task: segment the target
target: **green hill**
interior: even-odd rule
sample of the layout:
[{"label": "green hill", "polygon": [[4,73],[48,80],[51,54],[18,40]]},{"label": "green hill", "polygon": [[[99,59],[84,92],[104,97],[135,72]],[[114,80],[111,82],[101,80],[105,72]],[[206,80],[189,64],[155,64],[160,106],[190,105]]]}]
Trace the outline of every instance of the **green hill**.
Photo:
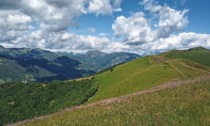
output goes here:
[{"label": "green hill", "polygon": [[170,51],[160,54],[160,56],[162,56],[172,59],[180,58],[187,59],[191,60],[204,65],[209,66],[210,66],[210,50],[206,49],[202,47],[195,47],[197,48],[193,48],[186,50],[174,50]]},{"label": "green hill", "polygon": [[[194,48],[189,50],[181,51],[170,51],[159,55],[153,56],[148,56],[137,59],[130,62],[113,67],[101,73],[95,75],[94,77],[99,83],[99,88],[95,95],[86,102],[87,106],[91,106],[90,103],[94,104],[104,99],[108,99],[108,104],[110,99],[109,98],[114,99],[137,92],[142,91],[146,91],[149,89],[163,85],[163,84],[183,81],[187,80],[191,80],[194,78],[210,75],[210,68],[208,64],[210,57],[208,57],[209,51],[203,48]],[[90,126],[91,124],[96,125],[100,123],[104,119],[109,120],[108,123],[104,123],[104,125],[109,124],[113,124],[109,121],[119,121],[119,126],[121,121],[125,124],[127,124],[121,120],[125,120],[128,118],[132,119],[132,116],[128,117],[124,117],[123,115],[129,113],[133,113],[133,110],[138,110],[139,108],[135,107],[142,103],[146,106],[149,104],[143,100],[136,97],[138,100],[131,101],[131,106],[127,105],[123,106],[123,104],[128,104],[127,102],[117,103],[113,103],[113,104],[119,106],[119,109],[115,106],[118,111],[114,111],[110,113],[100,113],[104,110],[103,107],[96,107],[85,109],[73,110],[69,112],[63,111],[59,116],[58,120],[50,117],[43,120],[38,125],[69,125],[73,119],[72,124],[78,125],[82,125],[87,122]],[[162,98],[160,104],[163,108],[164,104],[171,106],[171,102],[175,102],[171,97],[175,95],[179,98],[177,101],[183,97],[190,101],[186,104],[191,104],[190,100],[189,93],[185,96],[179,95],[179,90],[173,88],[173,92],[178,92],[174,94],[167,91],[165,91],[169,93],[163,94],[159,93],[160,97],[154,97],[155,98]],[[141,110],[145,113],[150,114],[147,116],[142,115],[143,121],[144,122],[151,120],[153,120],[153,114],[157,112],[161,107],[157,108],[153,106],[156,110],[149,110],[149,108],[144,108],[147,110]],[[175,113],[171,110],[172,114],[170,120],[165,122],[168,124],[173,124],[173,119],[179,123],[182,119],[177,117],[180,113]],[[183,114],[189,113],[195,108],[199,107],[203,104],[207,106],[208,102],[204,101],[188,111],[183,109]],[[205,86],[201,88],[198,85],[198,91],[205,88],[209,88],[209,80],[205,82]],[[197,85],[190,87],[190,92],[196,92]],[[152,94],[148,96],[149,101],[153,102],[153,98]],[[199,93],[198,97],[204,97],[206,101],[210,97],[206,97]],[[204,57],[207,59],[200,61],[197,57]],[[191,120],[200,115],[195,115],[195,117],[189,117],[189,121]],[[183,94],[188,88],[180,88],[180,90],[183,90]],[[109,114],[112,115],[113,120],[108,118]],[[184,121],[187,117],[183,115],[183,119]],[[194,98],[191,103],[196,103]],[[205,114],[200,116],[206,118]],[[169,113],[163,113],[163,115],[167,115]],[[90,119],[93,115],[94,120]],[[170,113],[170,108],[168,108],[168,112]],[[130,107],[134,107],[131,111]],[[163,112],[166,110],[162,109],[161,111]],[[84,119],[84,123],[80,122]],[[29,123],[30,126],[34,123]],[[152,104],[150,105],[156,105],[156,103]],[[112,104],[111,106],[107,108],[112,108]],[[192,112],[195,113],[200,110]],[[124,107],[125,111],[123,112],[123,108]],[[142,102],[138,102],[139,99]],[[119,116],[123,117],[119,119]],[[162,116],[160,120],[162,122]],[[137,117],[141,115],[137,115]]]},{"label": "green hill", "polygon": [[210,113],[210,77],[208,76],[206,77],[193,79],[180,83],[181,82],[176,82],[154,88],[140,92],[138,92],[143,94],[130,95],[129,97],[123,97],[105,100],[94,104],[90,105],[83,106],[64,111],[45,117],[38,118],[24,123],[19,123],[19,125],[28,126],[50,126],[54,125],[59,126],[75,126],[79,125],[92,126],[105,126],[109,125],[112,126],[131,125],[135,126],[142,125],[153,125],[157,126],[168,125],[173,125],[186,126],[184,125],[196,126],[201,125],[206,126],[210,124],[210,119],[209,121]]},{"label": "green hill", "polygon": [[184,59],[171,59],[165,58],[161,56],[149,56],[141,58],[140,58],[125,64],[120,65],[113,68],[101,74],[95,76],[95,78],[101,82],[100,90],[88,101],[88,103],[107,98],[120,96],[124,95],[156,86],[175,79],[179,79],[183,80],[194,77],[206,74],[209,74],[210,68],[204,65],[202,65],[192,61]]}]

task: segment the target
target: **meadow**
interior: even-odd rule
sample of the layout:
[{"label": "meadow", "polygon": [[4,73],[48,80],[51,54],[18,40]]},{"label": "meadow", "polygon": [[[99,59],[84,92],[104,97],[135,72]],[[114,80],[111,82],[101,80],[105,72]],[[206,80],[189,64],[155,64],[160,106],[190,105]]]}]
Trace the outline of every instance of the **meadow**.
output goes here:
[{"label": "meadow", "polygon": [[209,74],[210,69],[206,66],[201,64],[199,64],[190,60],[182,59],[170,59],[160,56],[148,56],[146,57],[140,58],[124,64],[111,68],[107,71],[103,73],[96,75],[95,78],[101,83],[100,86],[99,91],[86,103],[91,103],[99,100],[107,98],[116,97],[129,94],[135,92],[153,87],[171,81],[175,79],[185,80],[191,78],[202,75]]},{"label": "meadow", "polygon": [[99,103],[92,106],[84,106],[79,108],[75,108],[60,112],[56,114],[45,117],[40,118],[27,122],[18,124],[18,125],[29,126],[53,126],[51,125],[60,126],[70,126],[68,125],[76,126],[80,125],[89,126],[104,126],[111,125],[116,126],[127,125],[131,125],[135,126],[140,125],[149,125],[153,126],[172,125],[177,125],[181,126],[190,125],[190,126],[205,125],[206,126],[210,124],[210,80],[209,76],[200,79],[194,80],[189,80],[181,82],[182,83],[177,82],[177,85],[174,81],[174,87],[168,87],[157,91],[140,94],[127,97],[122,97],[117,100],[115,99],[111,102],[104,103],[104,102]]}]

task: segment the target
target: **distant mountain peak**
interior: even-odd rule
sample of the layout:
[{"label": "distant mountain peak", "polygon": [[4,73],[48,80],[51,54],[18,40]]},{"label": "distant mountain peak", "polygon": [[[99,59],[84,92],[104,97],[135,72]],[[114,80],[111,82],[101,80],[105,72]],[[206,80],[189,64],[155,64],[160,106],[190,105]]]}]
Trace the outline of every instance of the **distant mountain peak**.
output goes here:
[{"label": "distant mountain peak", "polygon": [[90,58],[103,57],[107,55],[107,54],[101,51],[97,50],[91,50],[87,52],[86,51],[85,56]]},{"label": "distant mountain peak", "polygon": [[[2,58],[7,62],[1,62],[0,69],[0,81],[3,80],[3,82],[24,81],[28,82],[39,81],[46,81],[59,80],[72,79],[95,73],[95,72],[91,67],[86,64],[80,62],[67,56],[55,53],[37,48],[32,49],[28,48],[4,48],[0,45],[0,61]],[[8,71],[12,71],[13,72],[8,72]],[[27,76],[30,75],[30,77]],[[9,80],[7,78],[8,76]]]},{"label": "distant mountain peak", "polygon": [[105,53],[99,50],[90,50],[86,52],[86,54],[89,53]]}]

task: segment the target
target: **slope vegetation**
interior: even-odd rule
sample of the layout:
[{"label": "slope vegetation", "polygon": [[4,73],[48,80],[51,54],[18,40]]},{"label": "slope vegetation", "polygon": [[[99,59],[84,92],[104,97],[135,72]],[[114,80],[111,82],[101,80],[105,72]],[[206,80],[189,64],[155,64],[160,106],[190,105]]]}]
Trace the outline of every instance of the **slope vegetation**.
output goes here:
[{"label": "slope vegetation", "polygon": [[210,66],[210,50],[206,49],[202,47],[195,47],[197,48],[193,48],[186,50],[174,50],[170,51],[160,54],[160,56],[162,56],[172,59],[180,58],[192,60],[192,61],[208,66]]},{"label": "slope vegetation", "polygon": [[93,126],[94,125],[114,125],[134,125],[132,126],[141,125],[193,125],[209,125],[210,121],[209,119],[210,115],[210,76],[202,77],[201,78],[189,79],[186,81],[179,81],[160,86],[147,90],[145,90],[135,94],[117,98],[113,98],[108,100],[104,100],[95,104],[82,106],[78,107],[55,114],[50,116],[38,118],[30,121],[22,122],[15,125],[34,126],[50,126],[54,125],[58,126],[81,125]]},{"label": "slope vegetation", "polygon": [[[204,111],[209,110],[207,106],[209,97],[208,90],[202,90],[206,88],[209,89],[209,85],[210,68],[208,64],[210,57],[206,56],[210,51],[202,48],[195,48],[185,51],[172,51],[154,56],[148,56],[137,59],[127,63],[112,67],[101,73],[95,75],[94,77],[99,83],[99,88],[95,95],[86,102],[87,106],[85,107],[70,109],[70,112],[62,111],[59,115],[43,117],[44,119],[34,123],[30,123],[26,125],[70,125],[71,122],[74,125],[97,125],[103,122],[103,125],[111,124],[122,125],[126,125],[134,121],[134,125],[139,125],[145,122],[145,125],[153,125],[154,122],[159,121],[164,124],[173,125],[183,125],[179,122],[185,121],[188,122],[192,120],[192,124],[197,124],[197,118],[208,122],[209,118],[207,120],[208,113]],[[197,84],[189,86],[186,86],[175,89],[170,89],[170,91],[165,91],[155,94],[153,92],[167,88],[163,84],[173,82],[184,82],[192,84],[196,82]],[[198,90],[198,97],[202,97],[203,101],[198,104],[196,102],[195,95],[191,97],[190,95],[197,92]],[[136,95],[143,93],[152,93],[144,97],[147,97],[146,102],[143,96],[136,97]],[[208,58],[202,61],[195,59],[198,57],[196,56]],[[140,109],[142,109],[138,107],[146,107],[135,115],[131,115]],[[104,108],[102,104],[110,103],[110,101],[115,101]],[[125,101],[117,100],[126,95],[127,95]],[[127,96],[135,97],[129,103],[130,98],[127,99]],[[197,79],[197,77],[201,77],[203,76],[209,76],[203,79]],[[173,106],[172,102],[180,102],[180,104],[173,104],[177,106]],[[193,107],[189,107],[189,105],[193,103],[197,104]],[[160,108],[160,120],[158,120],[158,112]],[[169,106],[167,110],[163,107],[165,104]],[[191,117],[191,115],[188,119],[189,113],[196,114]],[[197,80],[204,80],[202,81],[190,81],[194,79]],[[199,115],[196,115],[199,111],[203,112]],[[176,96],[179,99],[170,99]],[[169,115],[169,118],[165,118],[164,115]],[[182,98],[186,100],[186,107],[183,99]],[[207,93],[207,97],[205,97],[204,93]],[[204,108],[199,107],[204,104]],[[179,114],[184,115],[179,117],[178,118]],[[188,99],[193,99],[192,102]],[[173,85],[168,85],[173,87]],[[189,87],[189,92],[187,91]],[[143,106],[138,105],[143,104]],[[161,121],[166,121],[166,123]],[[176,114],[176,110],[178,110]]]},{"label": "slope vegetation", "polygon": [[74,81],[62,82],[64,81],[54,81],[49,83],[43,84],[24,84],[20,83],[2,84],[0,86],[0,125],[6,124],[8,123],[12,123],[26,119],[32,118],[38,116],[44,115],[56,112],[67,107],[71,107],[77,105],[83,104],[85,102],[98,90],[98,86],[95,80],[91,79],[91,80],[87,79],[86,80]]},{"label": "slope vegetation", "polygon": [[120,96],[124,95],[156,86],[166,82],[178,79],[184,80],[190,78],[206,74],[209,74],[210,69],[208,68],[210,67],[185,59],[169,59],[165,57],[161,56],[149,56],[141,58],[140,58],[125,64],[120,65],[113,68],[101,74],[96,75],[95,78],[101,82],[100,88],[96,95],[91,98],[88,102],[88,103],[107,98]]}]

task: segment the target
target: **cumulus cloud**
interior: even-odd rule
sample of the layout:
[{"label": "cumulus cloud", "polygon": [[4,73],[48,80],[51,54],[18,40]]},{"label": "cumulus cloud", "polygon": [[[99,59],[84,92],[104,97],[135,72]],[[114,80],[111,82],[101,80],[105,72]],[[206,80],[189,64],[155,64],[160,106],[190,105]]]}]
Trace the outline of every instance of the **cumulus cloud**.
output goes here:
[{"label": "cumulus cloud", "polygon": [[[116,37],[120,36],[129,47],[131,47],[126,50],[138,53],[142,55],[145,55],[153,53],[161,52],[173,49],[184,49],[198,46],[202,46],[210,48],[210,34],[199,34],[191,32],[189,33],[183,32],[189,23],[188,19],[187,14],[190,11],[186,9],[182,10],[176,10],[171,8],[167,5],[160,5],[156,2],[152,0],[145,0],[139,4],[144,7],[145,10],[149,12],[147,16],[145,12],[138,12],[134,13],[128,17],[121,16],[117,17],[112,26],[112,28]],[[153,18],[147,18],[151,16]]]},{"label": "cumulus cloud", "polygon": [[30,23],[32,19],[29,16],[24,14],[17,10],[5,10],[0,12],[0,43],[5,43],[13,41],[18,38],[18,37],[23,35],[28,34],[28,31],[32,30],[32,25],[31,27]]},{"label": "cumulus cloud", "polygon": [[55,32],[68,29],[70,26],[75,25],[76,21],[77,18],[83,13],[93,13],[97,15],[101,14],[105,15],[106,14],[110,14],[114,11],[120,9],[121,0],[103,0],[105,1],[97,0],[14,0],[16,1],[10,0],[1,0],[0,9],[4,11],[0,13],[3,13],[6,9],[8,14],[9,11],[18,11],[24,14],[24,15],[28,15],[32,20],[34,22],[40,27],[44,29],[46,29]]},{"label": "cumulus cloud", "polygon": [[[98,36],[86,35],[78,35],[69,31],[69,27],[77,25],[77,18],[83,14],[107,15],[111,15],[114,11],[123,11],[120,7],[122,0],[14,0],[0,0],[0,45],[7,47],[18,47],[39,48],[53,51],[82,52],[92,49],[97,49],[108,52],[117,51],[124,51],[136,53],[143,55],[174,49],[184,49],[197,46],[202,46],[210,48],[210,34],[199,34],[191,32],[189,33],[183,32],[189,23],[187,15],[190,11],[186,9],[182,10],[177,10],[172,8],[167,5],[160,5],[159,3],[152,0],[144,0],[140,5],[149,13],[139,12],[135,12],[128,17],[122,16],[117,17],[113,23],[112,28],[116,37],[115,39],[109,39],[107,34],[101,32]],[[84,31],[92,33],[96,32],[96,28],[89,28]],[[184,4],[187,0],[182,0]]]},{"label": "cumulus cloud", "polygon": [[[77,18],[82,14],[87,14],[92,13],[98,15],[109,15],[116,11],[120,11],[121,0],[103,0],[105,1],[97,0],[14,0],[0,0],[0,44],[7,47],[20,47],[37,48],[57,50],[64,50],[66,51],[96,49],[104,49],[109,44],[110,40],[104,36],[102,37],[76,35],[68,31],[69,27],[77,25]],[[92,33],[96,31],[93,27],[86,30]]]},{"label": "cumulus cloud", "polygon": [[201,46],[205,47],[210,48],[210,35],[208,34],[199,34],[191,32],[187,33],[181,33],[178,35],[171,35],[170,37],[162,39],[160,39],[154,43],[153,50],[155,49],[162,50],[179,49],[183,49],[190,48],[194,47]]},{"label": "cumulus cloud", "polygon": [[84,9],[84,0],[75,0],[77,1],[71,0],[47,0],[21,0],[22,11],[30,16],[44,28],[51,31],[58,31],[67,29],[67,28],[75,23],[75,18],[76,20],[80,15]]},{"label": "cumulus cloud", "polygon": [[171,8],[166,5],[162,6],[157,3],[152,1],[153,0],[143,0],[145,1],[140,4],[144,6],[145,10],[149,11],[152,15],[152,16],[156,18],[153,19],[155,23],[151,24],[151,20],[150,22],[146,17],[145,19],[145,13],[141,12],[137,12],[128,17],[121,16],[117,18],[112,26],[112,28],[116,36],[121,36],[125,37],[125,41],[129,44],[135,45],[137,44],[141,44],[158,40],[158,39],[163,38],[169,37],[172,33],[177,32],[184,30],[188,23],[188,20],[186,14],[189,10],[182,10],[184,11],[176,10],[175,10]]},{"label": "cumulus cloud", "polygon": [[145,1],[140,4],[144,5],[145,10],[147,10],[159,21],[153,25],[156,29],[155,34],[156,34],[156,38],[164,38],[169,36],[174,32],[180,31],[184,30],[188,23],[189,23],[188,18],[186,15],[187,14],[189,10],[185,9],[181,11],[182,10],[177,10],[173,9],[166,5],[162,6],[152,0],[143,0]]},{"label": "cumulus cloud", "polygon": [[1,44],[4,46],[9,47],[13,47],[15,44],[15,47],[21,47],[36,48],[40,48],[49,50],[54,51],[76,52],[80,52],[87,51],[91,49],[108,50],[108,45],[110,44],[110,40],[108,38],[104,37],[97,37],[89,35],[87,36],[83,35],[79,35],[71,33],[67,31],[56,32],[52,32],[44,35],[42,31],[35,31],[28,35],[23,35],[23,36],[16,39],[9,43]]},{"label": "cumulus cloud", "polygon": [[101,15],[108,14],[112,14],[113,11],[122,11],[121,7],[120,9],[121,0],[90,0],[88,9],[86,10],[90,13],[96,13],[98,15],[103,14]]},{"label": "cumulus cloud", "polygon": [[153,34],[148,22],[143,12],[139,12],[135,13],[130,17],[127,18],[123,16],[121,16],[117,18],[112,26],[113,31],[114,29],[115,36],[123,36],[126,38],[124,38],[126,42],[131,44],[132,43],[137,43],[141,44],[150,41],[152,41],[153,35],[151,34]]}]

